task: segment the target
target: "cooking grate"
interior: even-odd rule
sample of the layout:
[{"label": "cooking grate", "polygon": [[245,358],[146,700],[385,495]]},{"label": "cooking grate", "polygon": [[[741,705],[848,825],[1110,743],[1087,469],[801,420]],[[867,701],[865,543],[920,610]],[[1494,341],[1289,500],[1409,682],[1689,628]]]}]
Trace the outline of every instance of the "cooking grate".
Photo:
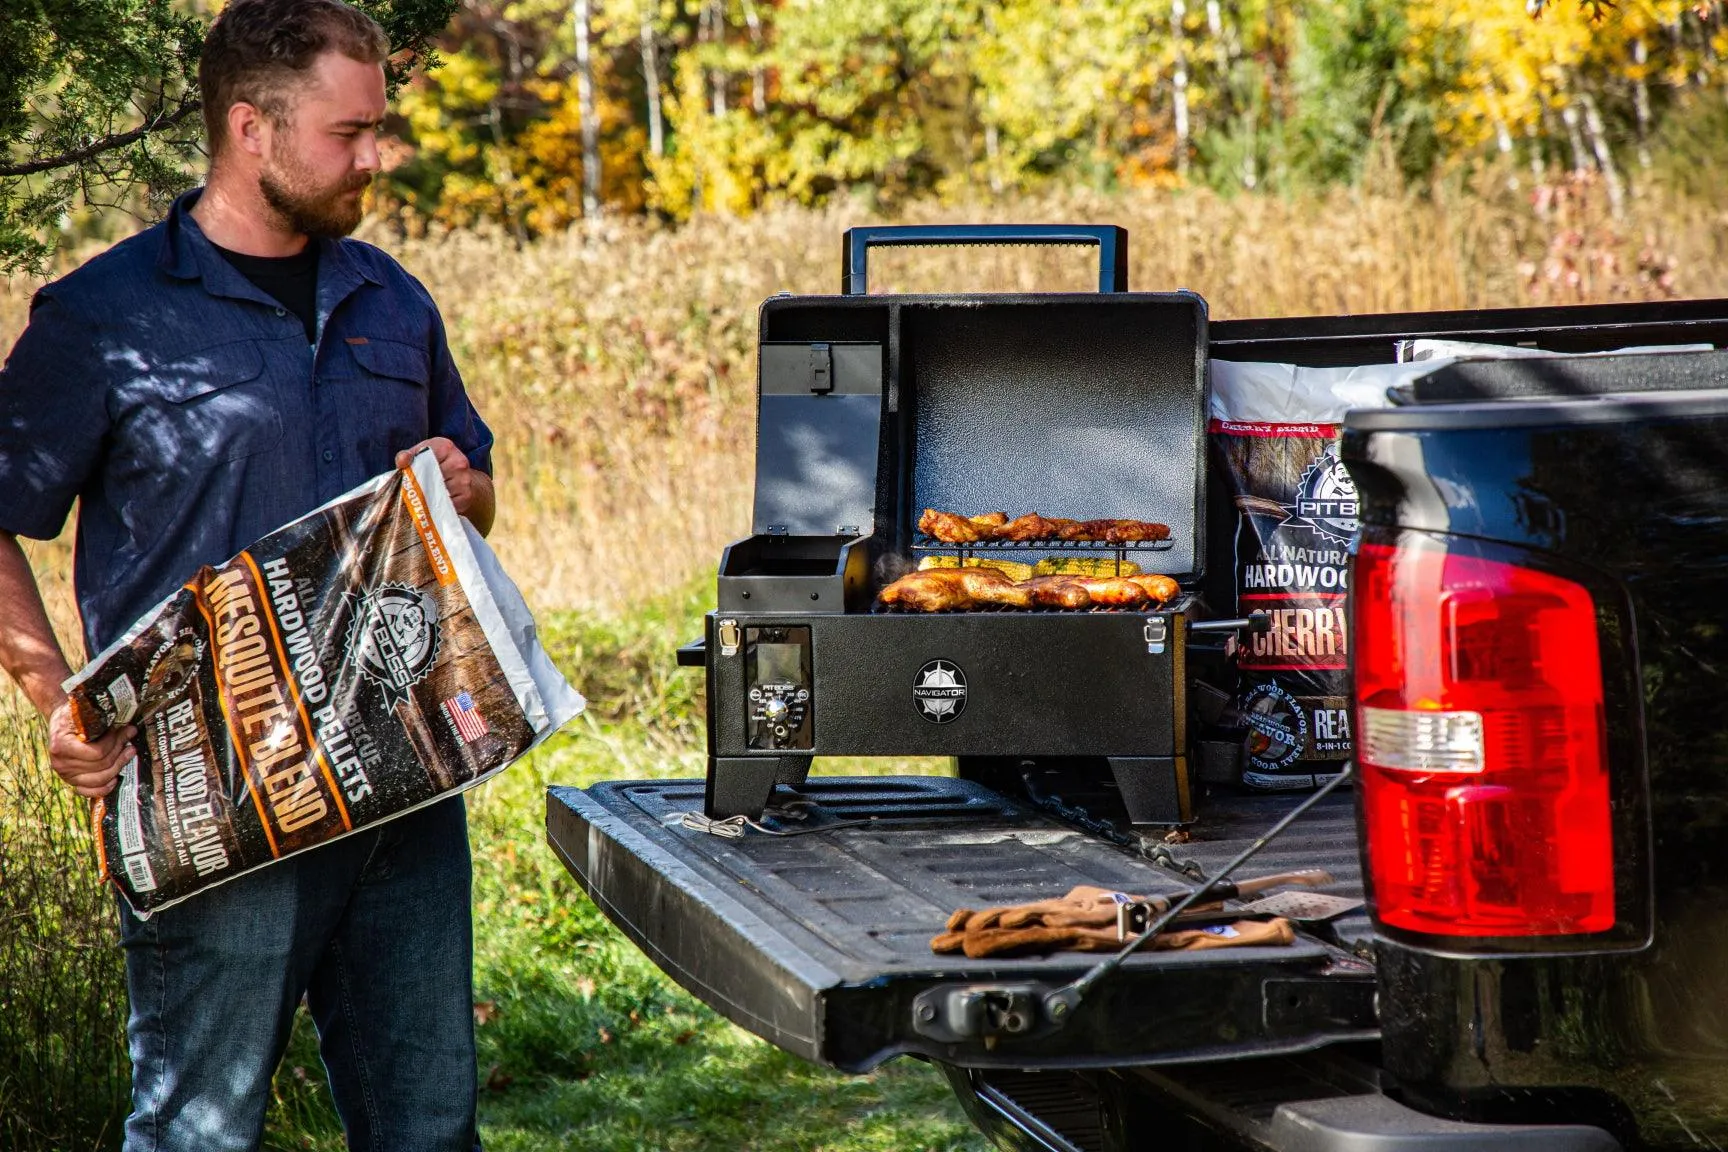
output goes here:
[{"label": "cooking grate", "polygon": [[1090,551],[1095,552],[1168,551],[1175,545],[1171,537],[1158,540],[1112,542],[1108,541],[1051,539],[1027,540],[985,540],[970,542],[944,542],[928,536],[920,535],[914,537],[913,549],[917,551],[968,552],[1024,551],[1028,550],[1051,551]]},{"label": "cooking grate", "polygon": [[1090,615],[1143,615],[1181,612],[1186,606],[1190,596],[1186,593],[1158,604],[1149,603],[1133,607],[1092,606],[1082,609],[1071,609],[1037,606],[1029,608],[985,604],[965,609],[926,611],[873,601],[870,614],[920,616],[1002,614],[1021,616],[1032,615],[1056,615],[1067,616]]}]

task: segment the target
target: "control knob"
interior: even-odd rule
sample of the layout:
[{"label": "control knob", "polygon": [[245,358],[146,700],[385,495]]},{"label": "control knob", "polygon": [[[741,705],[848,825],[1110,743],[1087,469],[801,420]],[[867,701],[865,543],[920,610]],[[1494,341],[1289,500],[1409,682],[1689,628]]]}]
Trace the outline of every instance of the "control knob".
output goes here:
[{"label": "control knob", "polygon": [[763,704],[763,716],[771,724],[778,725],[785,719],[789,711],[789,706],[785,699],[774,695]]}]

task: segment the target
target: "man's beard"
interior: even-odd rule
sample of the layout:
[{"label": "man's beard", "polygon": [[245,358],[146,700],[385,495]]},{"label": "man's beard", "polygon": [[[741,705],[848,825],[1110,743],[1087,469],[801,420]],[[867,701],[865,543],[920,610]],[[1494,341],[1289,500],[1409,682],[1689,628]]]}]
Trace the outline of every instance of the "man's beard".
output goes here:
[{"label": "man's beard", "polygon": [[295,232],[318,238],[338,238],[351,234],[363,218],[363,199],[358,197],[349,200],[344,194],[365,189],[371,182],[371,174],[351,174],[332,189],[307,190],[303,173],[291,162],[260,173],[260,191],[267,204],[281,215],[285,224]]}]

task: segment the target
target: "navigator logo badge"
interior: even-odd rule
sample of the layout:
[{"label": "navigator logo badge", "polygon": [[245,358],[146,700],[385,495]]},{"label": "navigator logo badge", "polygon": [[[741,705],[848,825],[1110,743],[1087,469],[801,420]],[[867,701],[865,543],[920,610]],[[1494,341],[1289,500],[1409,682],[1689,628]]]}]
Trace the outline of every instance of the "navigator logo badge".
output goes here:
[{"label": "navigator logo badge", "polygon": [[966,679],[960,668],[952,662],[938,659],[925,664],[918,673],[912,688],[913,698],[923,718],[933,723],[944,724],[957,719],[964,710],[967,697]]}]

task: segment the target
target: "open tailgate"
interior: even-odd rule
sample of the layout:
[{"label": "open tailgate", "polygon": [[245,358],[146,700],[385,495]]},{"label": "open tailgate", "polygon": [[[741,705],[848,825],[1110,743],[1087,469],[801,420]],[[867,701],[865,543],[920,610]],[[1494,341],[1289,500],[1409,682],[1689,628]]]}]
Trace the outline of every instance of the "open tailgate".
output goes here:
[{"label": "open tailgate", "polygon": [[[679,816],[702,808],[703,781],[626,781],[548,789],[548,841],[606,916],[678,983],[737,1024],[806,1059],[856,1072],[904,1052],[967,1067],[1053,1068],[1155,1063],[1289,1052],[1375,1036],[1373,967],[1337,944],[1300,931],[1295,945],[1139,954],[1094,988],[1071,1022],[1056,1028],[1040,1012],[1042,995],[1079,976],[1102,956],[1078,954],[979,960],[933,954],[928,944],[955,908],[1010,904],[1060,895],[1078,883],[1179,898],[1196,884],[1182,873],[964,780],[931,777],[812,778],[798,790],[813,805],[805,825],[819,830],[780,838],[751,829],[734,840],[684,827]],[[1320,806],[1253,860],[1247,875],[1323,866],[1340,879],[1329,892],[1360,896],[1353,810],[1347,797]],[[1251,796],[1202,820],[1194,841],[1172,850],[1209,876],[1293,803],[1289,798]]]}]

